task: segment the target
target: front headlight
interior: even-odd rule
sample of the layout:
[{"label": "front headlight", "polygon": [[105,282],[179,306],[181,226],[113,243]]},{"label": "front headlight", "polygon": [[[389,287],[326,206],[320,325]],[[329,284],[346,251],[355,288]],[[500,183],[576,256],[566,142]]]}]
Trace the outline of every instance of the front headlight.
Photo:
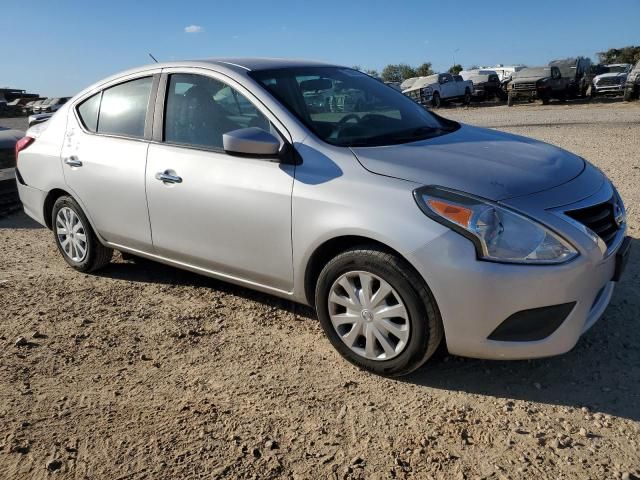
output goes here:
[{"label": "front headlight", "polygon": [[541,224],[525,216],[491,202],[436,187],[428,186],[415,189],[414,196],[418,205],[427,216],[449,227],[468,238],[475,244],[478,259],[508,263],[545,264],[556,264],[568,261],[577,256],[578,252],[565,240]]}]

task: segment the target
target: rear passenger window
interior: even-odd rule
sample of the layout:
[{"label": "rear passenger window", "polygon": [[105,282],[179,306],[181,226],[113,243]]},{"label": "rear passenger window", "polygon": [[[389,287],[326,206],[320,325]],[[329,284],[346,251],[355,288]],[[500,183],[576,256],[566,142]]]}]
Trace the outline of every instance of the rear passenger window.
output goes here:
[{"label": "rear passenger window", "polygon": [[98,114],[100,103],[101,91],[85,100],[76,108],[81,121],[85,128],[90,131],[95,133],[97,129]]},{"label": "rear passenger window", "polygon": [[152,85],[152,77],[146,77],[121,84],[104,90],[99,111],[98,125],[97,129],[98,133],[140,138],[144,136],[145,121]]}]

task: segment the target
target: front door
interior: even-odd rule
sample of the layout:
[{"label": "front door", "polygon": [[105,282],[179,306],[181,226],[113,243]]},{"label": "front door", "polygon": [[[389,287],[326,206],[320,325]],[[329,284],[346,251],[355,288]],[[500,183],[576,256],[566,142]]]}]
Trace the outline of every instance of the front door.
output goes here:
[{"label": "front door", "polygon": [[145,139],[145,124],[151,96],[153,77],[147,76],[112,86],[86,99],[69,111],[66,134],[61,152],[62,164],[65,180],[71,191],[80,202],[100,235],[109,242],[136,249],[147,250],[151,249],[151,234],[145,194],[145,171],[148,143]]},{"label": "front door", "polygon": [[265,116],[237,90],[212,77],[177,72],[168,77],[162,142],[149,146],[146,180],[147,195],[154,249],[158,255],[244,281],[287,291],[291,290],[293,281],[291,234],[291,196],[295,167],[264,159],[227,155],[222,148],[222,133],[245,127],[273,128]]}]

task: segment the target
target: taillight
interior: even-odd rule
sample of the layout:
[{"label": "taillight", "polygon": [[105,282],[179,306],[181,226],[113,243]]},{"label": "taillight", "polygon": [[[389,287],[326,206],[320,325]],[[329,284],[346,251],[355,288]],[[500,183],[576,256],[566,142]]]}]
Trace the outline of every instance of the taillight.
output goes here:
[{"label": "taillight", "polygon": [[26,136],[17,141],[15,145],[15,157],[17,163],[19,151],[20,152],[25,149],[32,144],[35,140],[33,137]]}]

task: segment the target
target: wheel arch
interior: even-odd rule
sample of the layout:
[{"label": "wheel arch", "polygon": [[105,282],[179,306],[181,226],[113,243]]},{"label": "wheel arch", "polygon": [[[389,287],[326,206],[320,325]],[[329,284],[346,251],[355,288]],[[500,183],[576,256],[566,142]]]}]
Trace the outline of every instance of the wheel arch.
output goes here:
[{"label": "wheel arch", "polygon": [[43,205],[43,217],[47,228],[51,229],[53,228],[52,221],[52,215],[53,207],[57,199],[65,195],[73,197],[73,195],[67,191],[63,189],[59,188],[54,188],[48,192]]},{"label": "wheel arch", "polygon": [[383,242],[363,235],[341,235],[326,240],[317,246],[311,254],[305,266],[304,277],[304,297],[309,305],[315,306],[315,291],[317,278],[324,267],[330,260],[339,254],[351,248],[362,246],[373,247],[386,252],[397,256],[404,261],[426,285],[426,282],[405,256],[395,249]]}]

